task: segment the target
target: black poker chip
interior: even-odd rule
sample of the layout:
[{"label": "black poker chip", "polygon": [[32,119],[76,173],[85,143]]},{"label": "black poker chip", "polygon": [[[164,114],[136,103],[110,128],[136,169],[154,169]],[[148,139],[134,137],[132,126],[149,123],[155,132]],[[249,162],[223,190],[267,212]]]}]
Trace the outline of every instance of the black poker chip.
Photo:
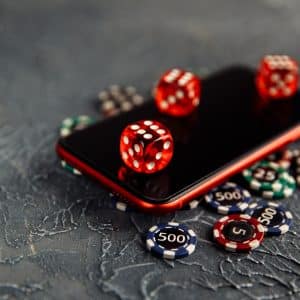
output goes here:
[{"label": "black poker chip", "polygon": [[107,117],[117,115],[123,112],[131,111],[134,107],[139,106],[145,102],[144,97],[136,92],[136,88],[132,86],[112,85],[98,93],[98,97],[100,104],[100,111],[103,115]]}]

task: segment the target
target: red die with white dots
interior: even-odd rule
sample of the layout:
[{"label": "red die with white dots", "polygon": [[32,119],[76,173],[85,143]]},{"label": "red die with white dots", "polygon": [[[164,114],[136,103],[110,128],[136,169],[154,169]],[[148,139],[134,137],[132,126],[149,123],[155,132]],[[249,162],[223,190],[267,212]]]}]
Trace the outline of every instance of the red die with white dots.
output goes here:
[{"label": "red die with white dots", "polygon": [[156,121],[146,120],[142,120],[129,125],[122,132],[120,140],[120,153],[123,161],[128,167],[136,172],[149,174],[154,173],[163,169],[168,165],[173,155],[173,151],[174,145],[172,136],[169,130],[162,124]]},{"label": "red die with white dots", "polygon": [[292,96],[296,93],[298,86],[298,79],[299,79],[297,62],[293,59],[286,55],[267,55],[262,59],[261,63],[256,79],[256,83],[258,91],[263,99],[282,99],[287,98]]},{"label": "red die with white dots", "polygon": [[200,92],[201,90],[200,79],[195,75],[193,73],[178,69],[171,69],[164,74],[160,79],[155,89],[154,93],[156,105],[160,112],[173,116],[185,116],[189,114],[199,105],[200,99]]}]

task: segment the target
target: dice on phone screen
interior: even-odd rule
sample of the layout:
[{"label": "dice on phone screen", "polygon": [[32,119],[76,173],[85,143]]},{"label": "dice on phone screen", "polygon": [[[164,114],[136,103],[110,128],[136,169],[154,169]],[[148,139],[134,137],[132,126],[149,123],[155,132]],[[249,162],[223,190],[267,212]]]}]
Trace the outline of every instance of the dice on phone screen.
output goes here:
[{"label": "dice on phone screen", "polygon": [[257,75],[256,80],[256,84],[258,92],[263,99],[286,99],[293,96],[297,92],[299,76],[298,73],[298,65],[296,61],[290,57],[286,55],[267,55],[262,59]]},{"label": "dice on phone screen", "polygon": [[127,167],[138,173],[151,174],[160,171],[166,167],[172,159],[174,146],[173,138],[171,133],[165,125],[153,120],[141,120],[127,126],[123,131],[120,138],[120,154],[123,161]]},{"label": "dice on phone screen", "polygon": [[174,68],[164,73],[160,79],[154,91],[154,96],[156,105],[159,111],[162,113],[177,117],[181,117],[189,115],[199,105],[200,101],[201,85],[200,78],[194,74],[180,69]]}]

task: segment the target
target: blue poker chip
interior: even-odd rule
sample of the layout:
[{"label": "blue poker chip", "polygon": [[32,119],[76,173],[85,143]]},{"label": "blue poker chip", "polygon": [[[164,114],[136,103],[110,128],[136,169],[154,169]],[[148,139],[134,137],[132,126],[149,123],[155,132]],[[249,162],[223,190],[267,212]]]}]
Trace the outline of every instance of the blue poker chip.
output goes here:
[{"label": "blue poker chip", "polygon": [[192,210],[198,208],[201,203],[202,203],[204,199],[202,197],[200,198],[194,199],[191,201],[186,205],[181,208],[181,210]]},{"label": "blue poker chip", "polygon": [[124,212],[132,212],[136,210],[128,203],[126,199],[125,199],[120,196],[110,193],[112,207],[117,210]]},{"label": "blue poker chip", "polygon": [[247,209],[252,198],[250,194],[247,190],[232,182],[228,182],[213,189],[204,197],[207,204],[214,210],[218,213],[226,215],[231,214],[236,214],[243,213]]},{"label": "blue poker chip", "polygon": [[196,247],[197,240],[196,235],[193,230],[189,229],[186,225],[173,222],[169,222],[167,223],[161,223],[150,228],[146,236],[146,246],[149,251],[153,254],[159,257],[170,260],[179,259],[188,256],[194,252]]},{"label": "blue poker chip", "polygon": [[289,231],[292,221],[293,217],[290,211],[286,210],[284,206],[273,202],[259,201],[261,202],[251,204],[246,212],[250,216],[257,219],[265,228],[265,232],[269,235],[280,235],[284,234]]}]

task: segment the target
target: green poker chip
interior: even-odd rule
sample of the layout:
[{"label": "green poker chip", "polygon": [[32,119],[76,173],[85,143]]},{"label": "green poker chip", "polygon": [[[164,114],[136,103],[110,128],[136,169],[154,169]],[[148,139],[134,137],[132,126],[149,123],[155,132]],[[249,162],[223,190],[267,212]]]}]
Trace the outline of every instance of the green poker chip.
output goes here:
[{"label": "green poker chip", "polygon": [[281,199],[291,197],[295,190],[295,188],[289,187],[283,187],[281,191],[277,192],[271,191],[262,191],[261,194],[262,197],[268,199]]},{"label": "green poker chip", "polygon": [[78,176],[82,175],[82,173],[78,170],[67,163],[66,161],[62,160],[61,159],[61,163],[62,167],[71,173]]},{"label": "green poker chip", "polygon": [[243,177],[248,183],[251,189],[256,191],[260,193],[264,198],[271,199],[277,199],[286,198],[291,196],[295,190],[296,186],[296,182],[294,178],[290,175],[286,169],[282,167],[278,164],[274,162],[266,161],[262,161],[243,171]]},{"label": "green poker chip", "polygon": [[74,117],[70,117],[63,120],[60,127],[60,137],[66,137],[68,136],[75,131],[83,129],[93,124],[95,122],[94,121],[91,117],[84,115],[79,115],[81,116]]},{"label": "green poker chip", "polygon": [[[94,121],[91,117],[84,115],[79,115],[81,116],[74,117],[70,117],[63,120],[61,124],[59,133],[62,138],[66,137],[73,133],[75,131],[83,129],[89,126],[94,123]],[[63,160],[61,160],[61,163],[62,167],[71,173],[75,175],[82,175],[82,173],[78,170]]]}]

